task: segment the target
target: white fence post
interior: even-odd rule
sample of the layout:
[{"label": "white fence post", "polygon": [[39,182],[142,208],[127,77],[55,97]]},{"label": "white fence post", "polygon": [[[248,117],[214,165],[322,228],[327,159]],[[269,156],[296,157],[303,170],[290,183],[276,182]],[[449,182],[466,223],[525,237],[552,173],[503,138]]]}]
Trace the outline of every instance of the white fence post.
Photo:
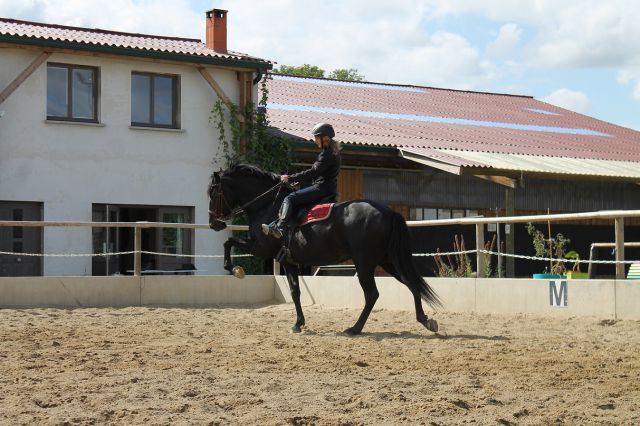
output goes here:
[{"label": "white fence post", "polygon": [[484,224],[476,224],[476,260],[477,258],[476,265],[477,270],[476,275],[479,279],[484,277],[485,263],[485,254],[480,250],[484,250],[484,243],[485,245],[484,236]]},{"label": "white fence post", "polygon": [[141,276],[141,226],[135,226],[134,239],[134,276]]},{"label": "white fence post", "polygon": [[[624,232],[624,217],[619,217],[615,219],[615,260],[618,262],[624,261],[625,257]],[[616,279],[625,279],[625,267],[624,263],[620,263],[616,263]]]}]

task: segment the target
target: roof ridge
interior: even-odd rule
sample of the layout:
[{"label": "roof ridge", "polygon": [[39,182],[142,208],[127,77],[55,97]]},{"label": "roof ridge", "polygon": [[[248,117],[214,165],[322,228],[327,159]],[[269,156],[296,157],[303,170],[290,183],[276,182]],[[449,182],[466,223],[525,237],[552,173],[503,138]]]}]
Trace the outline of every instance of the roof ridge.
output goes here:
[{"label": "roof ridge", "polygon": [[339,82],[343,82],[357,84],[368,84],[386,86],[390,86],[412,88],[456,92],[488,95],[503,96],[534,99],[534,96],[528,95],[511,94],[507,93],[488,92],[469,90],[445,88],[407,84],[393,83],[387,83],[364,80],[359,81],[353,80],[334,79],[325,77],[313,77],[271,72],[268,74],[273,75],[298,78],[312,80],[334,81]]},{"label": "roof ridge", "polygon": [[172,36],[165,36],[149,34],[135,33],[94,28],[71,26],[57,24],[53,24],[9,18],[4,18],[0,17],[0,22],[4,22],[24,24],[45,27],[88,32],[137,37],[181,41],[185,41],[202,43],[201,39],[187,38]]}]

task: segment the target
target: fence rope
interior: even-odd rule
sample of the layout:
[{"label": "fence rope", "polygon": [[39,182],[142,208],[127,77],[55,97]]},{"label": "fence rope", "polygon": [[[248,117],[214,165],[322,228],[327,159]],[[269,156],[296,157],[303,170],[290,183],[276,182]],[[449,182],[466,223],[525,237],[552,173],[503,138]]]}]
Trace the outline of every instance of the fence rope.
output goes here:
[{"label": "fence rope", "polygon": [[[135,254],[137,251],[126,251],[120,252],[100,253],[81,254],[69,253],[58,253],[54,254],[40,253],[32,253],[12,252],[0,251],[0,255],[26,256],[27,257],[100,257],[115,256]],[[224,258],[224,255],[199,255],[175,254],[146,251],[141,251],[139,253],[165,256],[178,257],[205,258]],[[241,257],[251,257],[251,254],[240,254],[236,255],[231,255],[232,258]]]},{"label": "fence rope", "polygon": [[[609,260],[586,260],[564,259],[530,256],[505,253],[501,253],[485,250],[478,250],[475,249],[471,250],[447,252],[423,253],[414,253],[413,257],[426,257],[445,256],[480,253],[498,256],[540,261],[547,261],[571,263],[616,264],[630,264],[640,262],[640,260],[627,260],[623,261]],[[36,257],[100,257],[126,255],[135,254],[137,251],[130,251],[107,253],[75,254],[60,253],[56,254],[26,253],[0,251],[0,255],[6,255]],[[186,254],[176,254],[148,251],[139,251],[143,254],[176,257],[189,258],[224,258],[224,255],[208,255]],[[232,254],[232,258],[251,257],[254,255],[248,254]]]}]

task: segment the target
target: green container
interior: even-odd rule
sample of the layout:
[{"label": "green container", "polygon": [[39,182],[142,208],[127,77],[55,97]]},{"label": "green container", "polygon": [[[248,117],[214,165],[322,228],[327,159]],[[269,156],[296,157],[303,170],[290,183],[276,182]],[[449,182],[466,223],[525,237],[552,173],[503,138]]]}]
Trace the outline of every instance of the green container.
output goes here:
[{"label": "green container", "polygon": [[568,271],[566,274],[567,278],[570,279],[588,279],[588,273],[584,272]]},{"label": "green container", "polygon": [[543,273],[539,273],[537,274],[533,274],[533,278],[536,279],[564,279],[567,277],[564,275]]}]

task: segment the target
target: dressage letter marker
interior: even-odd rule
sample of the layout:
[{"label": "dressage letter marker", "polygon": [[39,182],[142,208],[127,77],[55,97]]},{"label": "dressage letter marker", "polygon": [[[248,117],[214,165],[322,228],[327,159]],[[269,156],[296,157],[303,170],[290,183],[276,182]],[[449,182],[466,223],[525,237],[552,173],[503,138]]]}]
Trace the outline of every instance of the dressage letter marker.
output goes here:
[{"label": "dressage letter marker", "polygon": [[[567,301],[568,297],[567,295],[568,291],[567,280],[553,280],[549,282],[549,298],[551,306],[563,307],[567,307],[568,303]],[[557,286],[557,285],[559,285],[559,290]]]}]

